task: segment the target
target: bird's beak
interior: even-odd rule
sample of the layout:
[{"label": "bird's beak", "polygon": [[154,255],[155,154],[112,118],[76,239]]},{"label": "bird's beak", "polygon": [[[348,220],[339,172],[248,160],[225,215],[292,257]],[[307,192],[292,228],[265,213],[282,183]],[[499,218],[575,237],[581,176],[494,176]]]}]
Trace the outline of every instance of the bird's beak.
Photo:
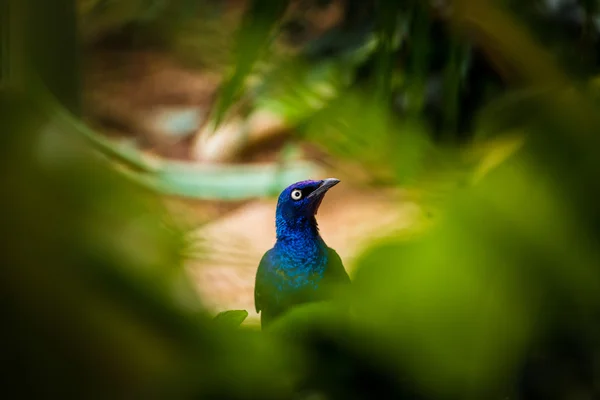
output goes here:
[{"label": "bird's beak", "polygon": [[313,203],[314,201],[313,211],[315,214],[317,213],[322,200],[326,192],[331,188],[340,182],[340,180],[333,178],[329,178],[324,180],[323,180],[319,187],[307,196],[307,199],[312,199]]},{"label": "bird's beak", "polygon": [[326,178],[328,179],[324,179],[320,186],[314,191],[310,194],[308,195],[308,199],[313,198],[323,197],[324,194],[330,189],[339,183],[340,183],[340,179],[330,178]]}]

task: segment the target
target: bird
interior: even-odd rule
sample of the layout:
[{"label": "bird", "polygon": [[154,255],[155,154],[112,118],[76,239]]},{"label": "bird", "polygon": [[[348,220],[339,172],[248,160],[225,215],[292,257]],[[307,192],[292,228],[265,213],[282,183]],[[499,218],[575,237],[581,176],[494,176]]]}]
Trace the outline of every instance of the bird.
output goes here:
[{"label": "bird", "polygon": [[276,240],[274,246],[262,256],[256,274],[254,296],[256,312],[260,314],[261,329],[263,329],[291,308],[295,306],[311,302],[329,300],[332,286],[349,284],[351,281],[337,252],[326,244],[319,232],[316,216],[322,201],[329,189],[341,181],[332,177],[321,180],[308,180],[297,182],[289,186],[280,193],[276,207],[275,220]]}]

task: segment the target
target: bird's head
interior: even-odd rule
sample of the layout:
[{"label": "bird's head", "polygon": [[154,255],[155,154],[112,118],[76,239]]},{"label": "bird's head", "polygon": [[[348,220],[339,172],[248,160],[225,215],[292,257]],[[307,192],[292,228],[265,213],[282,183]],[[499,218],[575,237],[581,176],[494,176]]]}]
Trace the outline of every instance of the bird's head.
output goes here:
[{"label": "bird's head", "polygon": [[279,197],[277,207],[276,215],[278,220],[282,220],[292,224],[296,221],[300,222],[304,220],[314,221],[314,217],[317,213],[320,205],[327,191],[341,181],[332,177],[324,180],[308,180],[295,183],[283,190]]}]

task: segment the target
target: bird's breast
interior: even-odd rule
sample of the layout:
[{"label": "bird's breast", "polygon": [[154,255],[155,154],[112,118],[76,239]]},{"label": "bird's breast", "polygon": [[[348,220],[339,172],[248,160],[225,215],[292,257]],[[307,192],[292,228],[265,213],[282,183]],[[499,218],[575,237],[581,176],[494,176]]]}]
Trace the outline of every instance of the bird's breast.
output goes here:
[{"label": "bird's breast", "polygon": [[280,290],[287,291],[311,287],[318,288],[320,282],[323,277],[327,263],[327,254],[319,248],[301,251],[290,249],[289,248],[285,251],[279,251],[275,260],[273,260],[275,280],[279,281],[277,285]]},{"label": "bird's breast", "polygon": [[322,240],[296,237],[292,240],[278,240],[273,248],[268,252],[268,259],[261,277],[261,282],[264,298],[268,298],[269,307],[275,307],[272,309],[285,309],[293,305],[313,301],[321,298],[323,294],[324,283],[328,262],[328,249]]}]

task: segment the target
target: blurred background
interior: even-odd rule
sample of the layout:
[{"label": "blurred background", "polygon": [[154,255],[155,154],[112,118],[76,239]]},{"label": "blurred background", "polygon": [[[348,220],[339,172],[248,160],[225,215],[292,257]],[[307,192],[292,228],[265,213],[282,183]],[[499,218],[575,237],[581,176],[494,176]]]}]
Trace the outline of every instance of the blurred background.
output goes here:
[{"label": "blurred background", "polygon": [[[203,0],[1,0],[0,5],[2,42],[0,79],[0,182],[5,192],[0,201],[2,339],[2,387],[10,397],[276,399],[600,399],[600,101],[600,3],[596,0]],[[255,271],[261,256],[274,243],[274,213],[278,192],[295,181],[333,177],[343,181],[326,196],[317,218],[325,241],[340,254],[353,281],[352,288],[335,299],[341,307],[305,306],[288,313],[270,332],[260,332],[253,297]]]}]

